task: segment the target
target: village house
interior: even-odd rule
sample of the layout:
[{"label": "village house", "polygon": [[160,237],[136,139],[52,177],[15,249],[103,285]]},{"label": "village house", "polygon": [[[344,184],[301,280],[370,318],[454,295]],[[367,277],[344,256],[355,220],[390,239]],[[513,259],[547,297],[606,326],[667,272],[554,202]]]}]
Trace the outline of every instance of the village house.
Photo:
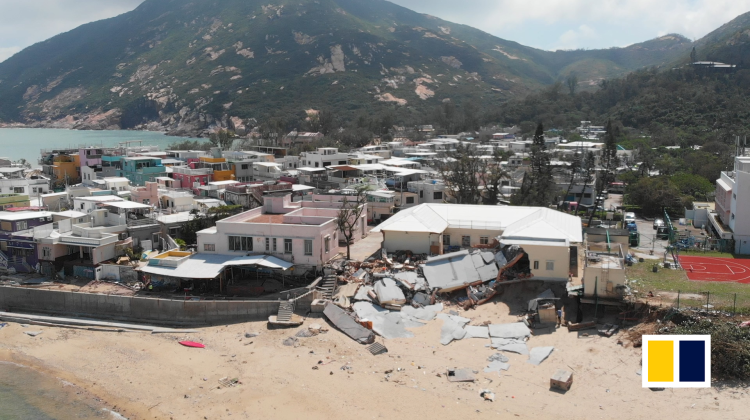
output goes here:
[{"label": "village house", "polygon": [[[218,221],[215,227],[198,232],[198,252],[203,253],[211,253],[235,256],[257,254],[270,255],[292,263],[297,267],[295,274],[300,275],[310,269],[320,270],[325,263],[337,255],[340,236],[336,222],[341,204],[335,197],[331,201],[291,202],[291,194],[277,193],[264,197],[264,206]],[[357,224],[356,238],[361,238],[366,230],[366,210]]]},{"label": "village house", "polygon": [[457,250],[489,245],[497,240],[501,246],[517,245],[524,249],[531,263],[532,274],[538,279],[567,281],[570,274],[577,275],[579,250],[583,243],[580,218],[546,208],[447,204],[424,204],[398,212],[370,232],[383,234],[383,247],[390,252],[401,250],[434,255]]}]

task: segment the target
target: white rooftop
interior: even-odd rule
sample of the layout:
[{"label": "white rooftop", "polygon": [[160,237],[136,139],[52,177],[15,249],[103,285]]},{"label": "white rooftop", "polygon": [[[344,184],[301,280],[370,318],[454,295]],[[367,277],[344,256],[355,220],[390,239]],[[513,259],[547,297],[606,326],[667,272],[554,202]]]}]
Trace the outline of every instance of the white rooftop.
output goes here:
[{"label": "white rooftop", "polygon": [[38,218],[42,218],[51,217],[54,213],[46,211],[32,211],[12,212],[8,212],[2,211],[0,214],[0,220],[7,221],[15,221],[31,219]]},{"label": "white rooftop", "polygon": [[119,208],[122,209],[149,209],[152,207],[149,205],[141,204],[136,202],[130,201],[117,201],[113,202],[109,202],[105,204],[106,206]]},{"label": "white rooftop", "polygon": [[441,233],[448,228],[495,230],[502,232],[502,238],[514,239],[542,239],[565,240],[575,243],[583,242],[580,218],[542,207],[493,206],[426,203],[399,212],[372,230],[372,232],[391,231]]}]

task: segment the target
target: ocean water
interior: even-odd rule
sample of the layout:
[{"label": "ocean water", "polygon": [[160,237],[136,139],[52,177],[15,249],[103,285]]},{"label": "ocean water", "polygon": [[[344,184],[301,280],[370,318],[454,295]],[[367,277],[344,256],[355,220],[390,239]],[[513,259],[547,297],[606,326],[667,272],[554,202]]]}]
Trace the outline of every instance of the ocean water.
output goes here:
[{"label": "ocean water", "polygon": [[57,129],[34,129],[0,128],[0,157],[6,157],[15,161],[23,158],[32,164],[32,167],[37,167],[41,149],[47,149],[69,147],[77,147],[81,145],[102,146],[115,146],[120,142],[136,140],[142,140],[144,145],[156,145],[164,149],[170,144],[187,138],[167,136],[162,133],[156,132],[118,130],[106,131],[88,131]]},{"label": "ocean water", "polygon": [[55,420],[78,419],[82,420],[97,419],[112,419],[118,416],[107,410],[97,401],[89,397],[85,397],[79,388],[65,383],[56,378],[49,377],[29,368],[9,363],[0,362],[0,420]]}]

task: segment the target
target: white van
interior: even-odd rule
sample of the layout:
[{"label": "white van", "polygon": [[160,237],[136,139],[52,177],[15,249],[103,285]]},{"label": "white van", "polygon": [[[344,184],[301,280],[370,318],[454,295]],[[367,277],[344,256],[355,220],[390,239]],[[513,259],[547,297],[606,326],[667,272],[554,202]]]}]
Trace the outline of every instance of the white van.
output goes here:
[{"label": "white van", "polygon": [[635,214],[632,212],[626,212],[624,216],[624,220],[626,224],[629,223],[634,223],[636,220]]}]

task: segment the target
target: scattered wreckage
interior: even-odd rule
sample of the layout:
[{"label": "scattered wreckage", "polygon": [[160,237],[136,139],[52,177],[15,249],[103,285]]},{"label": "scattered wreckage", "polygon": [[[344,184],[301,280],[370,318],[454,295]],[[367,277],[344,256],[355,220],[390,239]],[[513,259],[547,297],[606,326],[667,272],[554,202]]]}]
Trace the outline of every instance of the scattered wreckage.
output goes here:
[{"label": "scattered wreckage", "polygon": [[[380,260],[372,258],[363,262],[339,260],[327,267],[327,274],[336,277],[338,286],[323,313],[330,322],[348,336],[361,344],[373,344],[375,334],[385,339],[410,338],[415,334],[408,329],[421,327],[436,318],[443,321],[440,342],[445,346],[456,340],[476,338],[488,340],[487,346],[500,351],[529,355],[529,363],[539,364],[549,356],[554,348],[546,347],[528,349],[527,343],[533,323],[526,320],[514,323],[493,325],[488,322],[478,325],[469,325],[471,319],[460,316],[454,311],[443,313],[444,303],[451,302],[465,309],[484,303],[503,292],[503,285],[532,279],[528,256],[521,247],[496,245],[495,249],[463,250],[433,257],[400,251],[390,255],[382,251]],[[558,299],[551,290],[547,290],[529,302],[530,312],[547,307]],[[508,371],[507,358],[499,357],[490,361],[487,371]],[[381,344],[373,347],[373,354],[388,351]]]}]

